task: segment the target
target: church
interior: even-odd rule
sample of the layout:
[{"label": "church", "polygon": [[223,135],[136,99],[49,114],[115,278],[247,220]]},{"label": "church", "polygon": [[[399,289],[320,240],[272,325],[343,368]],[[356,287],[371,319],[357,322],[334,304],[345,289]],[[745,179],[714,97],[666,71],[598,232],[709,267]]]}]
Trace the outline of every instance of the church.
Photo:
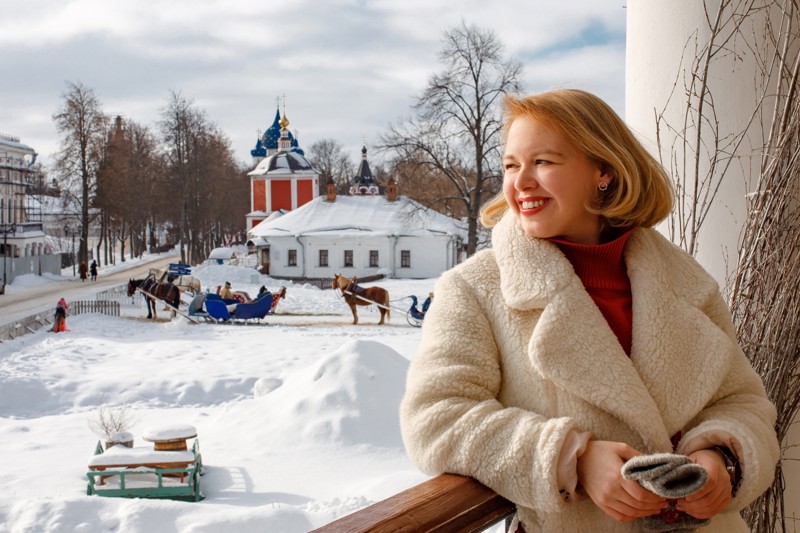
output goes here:
[{"label": "church", "polygon": [[[364,277],[379,274],[392,278],[413,278],[420,279],[436,277],[463,260],[466,224],[434,211],[399,193],[397,184],[391,178],[383,188],[371,173],[366,146],[362,147],[360,163],[348,195],[337,196],[335,184],[329,182],[325,197],[317,195],[319,174],[307,161],[297,143],[288,130],[288,119],[276,113],[276,122],[259,140],[253,152],[255,169],[250,172],[252,209],[248,216],[248,247],[257,253],[261,272],[273,277],[292,279],[331,279],[336,273],[351,277]],[[275,152],[270,154],[271,144],[277,136]]]},{"label": "church", "polygon": [[288,129],[289,123],[284,111],[283,117],[277,109],[274,122],[258,139],[255,147],[251,152],[255,168],[249,173],[251,189],[251,210],[246,216],[246,230],[250,230],[276,212],[280,213],[296,209],[319,196],[319,174],[305,158],[304,153],[299,147],[299,143]]}]

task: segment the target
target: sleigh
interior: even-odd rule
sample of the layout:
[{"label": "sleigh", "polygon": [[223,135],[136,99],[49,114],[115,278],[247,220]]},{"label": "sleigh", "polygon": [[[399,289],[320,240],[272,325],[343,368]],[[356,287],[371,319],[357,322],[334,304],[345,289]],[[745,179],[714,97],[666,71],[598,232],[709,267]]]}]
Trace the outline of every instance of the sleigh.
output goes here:
[{"label": "sleigh", "polygon": [[418,307],[418,301],[417,297],[413,295],[409,296],[412,301],[412,303],[406,314],[407,320],[410,325],[417,327],[421,327],[426,313],[432,301],[432,292],[424,302],[421,311]]},{"label": "sleigh", "polygon": [[282,286],[276,294],[265,291],[254,300],[247,302],[241,302],[237,300],[225,300],[212,293],[205,295],[205,306],[208,316],[216,322],[237,321],[247,322],[252,321],[258,322],[269,314],[274,313],[280,299],[285,298],[286,288]]}]

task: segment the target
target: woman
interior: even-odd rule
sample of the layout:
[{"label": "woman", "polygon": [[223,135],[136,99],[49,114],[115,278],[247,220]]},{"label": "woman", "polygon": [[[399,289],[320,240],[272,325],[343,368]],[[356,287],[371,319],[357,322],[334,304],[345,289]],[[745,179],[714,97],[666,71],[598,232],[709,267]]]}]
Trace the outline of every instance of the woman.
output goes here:
[{"label": "woman", "polygon": [[[669,178],[608,105],[591,94],[576,90],[560,90],[529,97],[505,99],[506,115],[503,193],[483,207],[482,222],[493,227],[492,246],[443,275],[436,286],[436,301],[426,315],[421,346],[410,368],[400,419],[408,455],[428,474],[448,472],[472,476],[518,505],[518,532],[644,531],[648,520],[677,515],[687,519],[711,519],[704,531],[748,531],[737,512],[770,486],[779,452],[773,426],[776,415],[761,382],[737,344],[731,318],[714,280],[690,257],[651,228],[669,214],[673,198]],[[621,475],[621,467],[632,457],[667,452],[681,454],[706,470],[708,481],[696,492],[674,502]]]}]

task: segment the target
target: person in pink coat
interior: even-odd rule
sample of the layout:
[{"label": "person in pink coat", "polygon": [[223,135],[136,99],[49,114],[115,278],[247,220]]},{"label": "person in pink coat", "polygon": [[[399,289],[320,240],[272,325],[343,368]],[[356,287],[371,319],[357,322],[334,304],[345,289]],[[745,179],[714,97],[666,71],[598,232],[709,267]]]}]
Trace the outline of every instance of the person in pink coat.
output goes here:
[{"label": "person in pink coat", "polygon": [[56,333],[61,332],[65,332],[72,331],[67,327],[66,318],[69,307],[65,299],[63,297],[58,301],[54,315],[54,323],[52,331]]}]

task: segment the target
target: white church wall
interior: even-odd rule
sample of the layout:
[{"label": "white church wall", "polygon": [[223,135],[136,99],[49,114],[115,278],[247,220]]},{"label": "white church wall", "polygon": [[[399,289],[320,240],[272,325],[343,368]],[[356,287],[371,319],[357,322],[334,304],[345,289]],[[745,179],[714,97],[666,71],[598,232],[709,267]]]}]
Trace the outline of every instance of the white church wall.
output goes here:
[{"label": "white church wall", "polygon": [[[684,81],[694,57],[694,42],[704,43],[710,38],[703,4],[708,4],[713,17],[718,1],[628,0],[627,5],[626,93],[625,119],[652,153],[658,157],[655,115],[663,111],[669,124],[678,129],[683,127],[683,108],[686,103]],[[695,257],[715,277],[722,287],[735,268],[738,242],[746,210],[745,196],[758,168],[762,133],[755,127],[739,149],[737,162],[731,167],[699,236],[699,246]],[[719,121],[720,137],[724,138],[743,129],[753,110],[756,99],[756,84],[759,74],[758,66],[751,50],[740,49],[740,53],[719,54],[712,66],[709,88],[714,98],[715,119]],[[785,500],[788,516],[800,516],[800,461],[784,461],[783,465],[786,482]],[[674,148],[675,134],[662,126],[660,131],[661,143],[667,153]],[[785,446],[797,445],[800,441],[800,424],[794,423],[786,439]],[[751,20],[755,27],[763,26],[764,21],[755,17]],[[708,169],[708,159],[701,159],[701,171]],[[658,229],[669,236],[668,227],[662,224]],[[745,27],[745,35],[759,35],[759,29],[755,33]],[[711,142],[707,125],[705,141]],[[731,42],[730,46],[741,46],[742,42]],[[796,457],[800,454],[790,452],[787,457]]]},{"label": "white church wall", "polygon": [[[270,247],[270,275],[280,277],[332,278],[335,273],[349,277],[358,276],[364,277],[383,273],[391,277],[423,279],[438,276],[453,265],[454,246],[449,236],[409,236],[405,237],[383,236],[311,236],[269,237]],[[410,267],[402,267],[402,250],[410,251]],[[353,266],[345,266],[345,250],[353,251]],[[289,250],[296,250],[297,265],[292,266],[288,264]],[[378,251],[378,266],[370,266],[370,251]],[[327,251],[328,265],[320,265],[320,250]]]},{"label": "white church wall", "polygon": [[[423,279],[436,277],[453,265],[449,258],[451,247],[447,243],[452,239],[448,236],[431,236],[427,237],[398,237],[394,252],[395,278]],[[409,251],[410,266],[402,267],[402,259],[403,251]]]}]

